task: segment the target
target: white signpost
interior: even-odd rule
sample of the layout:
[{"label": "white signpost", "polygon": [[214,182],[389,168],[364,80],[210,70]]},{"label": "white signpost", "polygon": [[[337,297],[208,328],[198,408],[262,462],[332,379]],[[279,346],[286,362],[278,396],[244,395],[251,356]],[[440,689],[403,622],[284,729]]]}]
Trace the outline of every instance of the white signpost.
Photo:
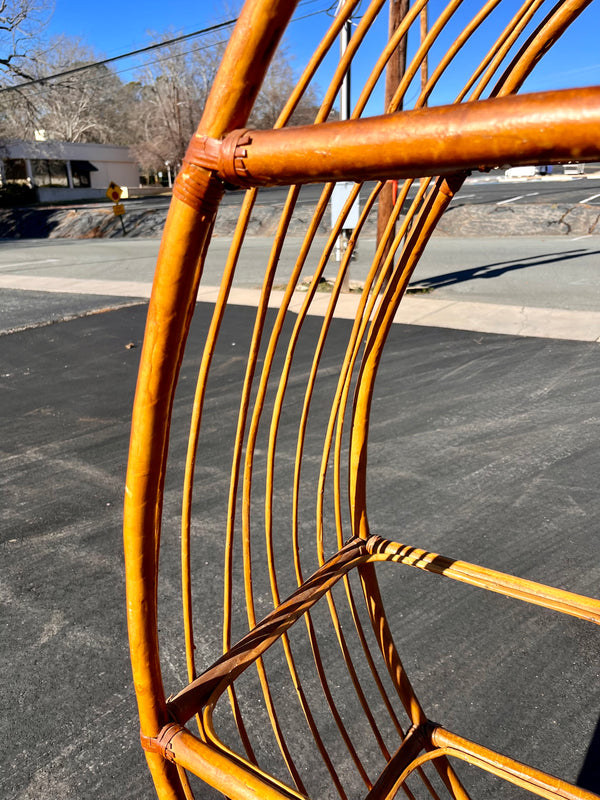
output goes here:
[{"label": "white signpost", "polygon": [[[353,229],[358,224],[360,195],[357,196],[351,208],[343,223],[343,227],[336,243],[336,262],[340,262]],[[331,199],[331,217],[333,228],[338,219],[354,185],[352,182],[337,182],[334,187]],[[341,86],[340,99],[340,120],[350,119],[351,109],[351,96],[350,91],[351,81],[350,68],[349,66]],[[351,38],[352,21],[348,18],[341,32],[340,43],[340,56],[343,57]],[[349,290],[349,269],[347,269],[344,281],[344,290]],[[344,0],[338,0],[336,15],[340,11]]]},{"label": "white signpost", "polygon": [[[337,240],[336,247],[336,262],[340,261],[352,231],[358,223],[360,208],[360,194],[358,194],[347,215],[344,221],[341,233]],[[335,225],[354,186],[354,182],[344,181],[335,184],[331,198],[331,222],[333,228]]]}]

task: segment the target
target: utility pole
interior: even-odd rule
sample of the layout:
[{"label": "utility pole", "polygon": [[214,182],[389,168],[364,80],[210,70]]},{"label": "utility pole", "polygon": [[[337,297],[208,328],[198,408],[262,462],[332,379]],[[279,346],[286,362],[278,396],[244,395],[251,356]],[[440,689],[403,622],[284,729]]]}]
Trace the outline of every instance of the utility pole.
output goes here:
[{"label": "utility pole", "polygon": [[[340,106],[340,120],[349,120],[351,111],[351,71],[349,66],[343,78],[341,89]],[[352,33],[351,26],[351,19],[345,20],[340,36],[340,57],[343,57],[349,44]]]},{"label": "utility pole", "polygon": [[[392,54],[386,67],[385,82],[385,94],[384,103],[386,112],[397,88],[406,70],[407,50],[407,37],[404,36]],[[395,201],[395,188],[397,188],[397,182],[389,179],[381,190],[378,200],[377,235],[377,246],[383,238],[386,226],[392,212]],[[389,0],[389,39],[393,36],[409,9],[409,0]],[[381,269],[395,236],[395,225],[385,244],[380,260],[378,269]],[[397,110],[401,110],[401,105]]]},{"label": "utility pole", "polygon": [[[341,261],[353,229],[357,225],[359,214],[359,197],[358,195],[345,220],[344,225],[337,240],[335,253],[337,262]],[[349,181],[342,181],[335,184],[331,199],[331,211],[332,227],[335,225],[345,203],[353,189],[353,183]],[[351,69],[349,65],[340,88],[340,120],[346,120],[351,118]],[[349,45],[352,33],[352,21],[350,17],[345,21],[340,34],[340,59],[343,57]],[[347,293],[350,289],[350,281],[349,268],[347,268],[342,284],[341,290]],[[339,0],[335,14],[339,14],[345,0]]]},{"label": "utility pole", "polygon": [[[424,5],[420,13],[420,41],[422,45],[428,33],[428,6]],[[428,55],[426,54],[421,64],[421,91],[423,91],[428,81]]]}]

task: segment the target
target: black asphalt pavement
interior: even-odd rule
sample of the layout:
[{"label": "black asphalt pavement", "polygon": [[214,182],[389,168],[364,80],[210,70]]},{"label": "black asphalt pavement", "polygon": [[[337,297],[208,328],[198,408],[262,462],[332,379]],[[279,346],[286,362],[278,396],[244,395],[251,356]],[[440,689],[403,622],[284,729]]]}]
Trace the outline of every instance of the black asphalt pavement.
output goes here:
[{"label": "black asphalt pavement", "polygon": [[82,294],[68,294],[40,291],[3,289],[1,291],[0,316],[0,335],[29,329],[34,327],[51,325],[91,314],[96,314],[119,307],[138,304],[136,300],[131,298],[116,298],[111,296]]},{"label": "black asphalt pavement", "polygon": [[[2,689],[0,797],[5,800],[133,800],[154,796],[139,743],[137,715],[128,660],[121,525],[129,421],[147,304],[129,299],[54,295],[55,316],[43,310],[11,318],[0,338],[2,532],[0,647]],[[372,528],[392,538],[594,596],[600,595],[600,344],[395,325],[379,377],[370,446]],[[448,727],[600,793],[599,673],[600,631],[593,625],[410,569],[385,564],[380,573],[400,651],[427,712]],[[242,348],[234,315],[225,320],[225,336]],[[192,339],[191,365],[183,370],[191,385],[198,363]],[[229,375],[226,364],[218,373],[226,396]],[[478,796],[496,796],[489,780]],[[335,324],[342,335],[348,323],[339,319]],[[235,314],[253,313],[241,306]]]}]

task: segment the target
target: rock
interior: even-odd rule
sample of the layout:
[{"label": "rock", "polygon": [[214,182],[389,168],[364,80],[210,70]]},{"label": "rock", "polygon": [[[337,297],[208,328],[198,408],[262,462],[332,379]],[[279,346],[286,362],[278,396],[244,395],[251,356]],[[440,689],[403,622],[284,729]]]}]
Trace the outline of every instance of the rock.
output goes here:
[{"label": "rock", "polygon": [[[448,236],[500,236],[579,235],[600,234],[600,208],[580,203],[572,207],[565,204],[499,204],[461,205],[457,204],[448,210],[438,225],[435,235]],[[8,239],[37,238],[118,238],[124,235],[120,220],[112,212],[111,208],[72,208],[66,209],[28,208],[0,210],[0,238]],[[124,218],[127,237],[160,238],[168,209],[145,209],[133,208],[126,211]],[[250,236],[269,236],[276,231],[283,204],[273,205],[256,203],[247,231]],[[237,206],[227,205],[219,209],[214,235],[218,237],[231,236],[237,223],[239,210]],[[313,210],[312,206],[300,205],[294,210],[288,232],[299,237],[306,231]],[[369,215],[363,233],[367,236],[374,236],[376,232],[376,208]],[[318,234],[325,235],[329,233],[330,212],[325,212],[319,226]]]}]

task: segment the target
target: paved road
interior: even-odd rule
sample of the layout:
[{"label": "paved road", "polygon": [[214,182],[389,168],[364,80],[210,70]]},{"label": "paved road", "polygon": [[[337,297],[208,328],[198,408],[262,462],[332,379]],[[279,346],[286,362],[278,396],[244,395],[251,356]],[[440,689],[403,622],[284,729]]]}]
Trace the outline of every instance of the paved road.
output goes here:
[{"label": "paved road", "polygon": [[[534,178],[525,180],[505,179],[502,171],[495,171],[489,174],[475,173],[469,178],[457,197],[453,202],[454,205],[474,205],[486,203],[574,203],[586,202],[592,205],[600,205],[600,165],[586,165],[586,173],[582,176],[571,176],[567,179],[556,171],[554,175]],[[157,196],[123,201],[128,208],[163,209],[170,203],[170,196]],[[274,187],[261,190],[260,203],[268,205],[284,204],[288,189],[284,187]],[[321,189],[317,184],[303,187],[298,204],[314,205],[318,199]],[[225,205],[237,206],[241,203],[242,192],[228,191],[221,202]],[[90,207],[111,207],[111,202],[97,203]],[[409,199],[413,199],[417,188],[410,190]],[[365,194],[374,184],[368,182],[365,186]],[[77,208],[84,208],[80,203]]]},{"label": "paved road", "polygon": [[590,205],[600,205],[600,176],[595,178],[574,178],[567,180],[555,180],[546,177],[520,182],[507,181],[503,182],[486,181],[485,178],[474,178],[467,182],[459,193],[454,203],[465,203],[473,205],[487,203],[535,203],[564,203],[569,204],[586,203]]},{"label": "paved road", "polygon": [[[430,242],[413,278],[411,289],[423,300],[477,303],[600,313],[600,283],[598,279],[600,260],[600,237],[525,237],[498,239],[458,239],[439,237]],[[66,291],[77,294],[147,296],[159,245],[158,240],[106,240],[28,240],[0,242],[0,288],[17,290],[24,289]],[[241,288],[252,288],[260,286],[269,246],[266,239],[249,239],[234,285]],[[218,285],[219,273],[228,245],[227,239],[213,240],[205,274],[206,284]],[[364,280],[374,248],[373,239],[361,243],[357,258],[351,265],[351,279]],[[11,304],[5,301],[0,307],[0,326],[6,330],[19,326],[18,313],[28,305],[21,300]],[[291,239],[282,253],[277,281],[283,283],[289,275],[300,240]],[[314,264],[307,264],[306,273],[314,272]],[[333,263],[325,272],[332,275],[336,267]],[[99,298],[94,308],[105,301]]]},{"label": "paved road", "polygon": [[[600,207],[600,171],[588,176],[567,178],[552,176],[546,176],[524,180],[506,180],[497,176],[489,177],[479,173],[469,178],[452,202],[450,207],[473,206],[488,204],[509,205],[514,206],[536,204],[550,204],[565,205],[573,207],[582,204]],[[280,186],[261,190],[257,202],[261,205],[283,207],[288,190]],[[314,208],[322,190],[318,185],[307,185],[301,191],[297,206]],[[241,203],[242,192],[227,192],[223,201],[224,206],[237,206]],[[417,191],[418,184],[414,184],[409,191],[404,210],[407,210]],[[368,182],[361,191],[361,197],[366,198],[374,185]]]},{"label": "paved road", "polygon": [[[596,177],[586,176],[566,179],[548,177],[529,179],[525,181],[504,180],[479,174],[469,178],[453,202],[454,205],[475,205],[487,203],[561,203],[575,204],[585,202],[592,205],[600,205],[600,171]],[[262,204],[283,204],[288,190],[279,186],[261,191],[260,199]],[[315,205],[320,193],[320,187],[314,185],[304,187],[300,195],[299,204]],[[240,203],[241,193],[227,192],[223,202],[227,205],[236,205]],[[412,200],[416,193],[416,187],[409,192],[408,199]],[[365,196],[374,184],[367,183],[364,190]]]}]

